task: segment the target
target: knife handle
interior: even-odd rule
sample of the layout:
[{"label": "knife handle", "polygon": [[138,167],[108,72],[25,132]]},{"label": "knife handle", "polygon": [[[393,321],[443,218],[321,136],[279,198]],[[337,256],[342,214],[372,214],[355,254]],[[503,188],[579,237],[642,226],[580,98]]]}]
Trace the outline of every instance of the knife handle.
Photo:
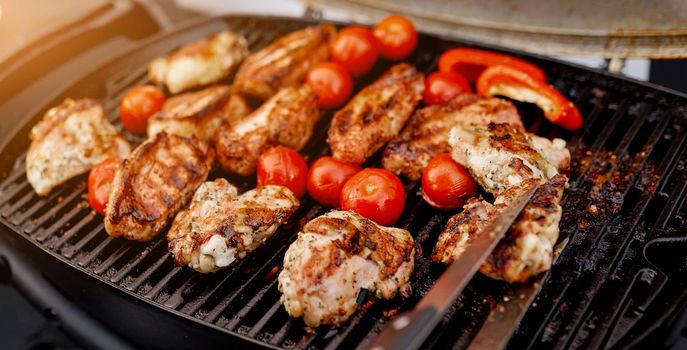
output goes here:
[{"label": "knife handle", "polygon": [[442,317],[436,309],[430,307],[417,310],[413,310],[401,314],[392,320],[384,329],[370,348],[370,350],[415,350],[419,348],[432,331]]}]

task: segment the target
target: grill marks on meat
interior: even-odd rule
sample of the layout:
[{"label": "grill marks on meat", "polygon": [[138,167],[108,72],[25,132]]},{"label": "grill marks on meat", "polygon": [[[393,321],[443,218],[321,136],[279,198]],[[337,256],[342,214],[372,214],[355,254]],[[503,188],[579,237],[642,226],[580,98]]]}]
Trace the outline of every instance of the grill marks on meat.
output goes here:
[{"label": "grill marks on meat", "polygon": [[424,76],[410,65],[403,63],[392,67],[373,83],[364,88],[355,96],[340,110],[333,117],[329,131],[327,141],[335,158],[348,162],[361,164],[385,144],[397,136],[421,99],[424,89]]},{"label": "grill marks on meat", "polygon": [[497,197],[507,190],[519,186],[527,179],[547,179],[556,174],[557,170],[542,154],[535,149],[529,136],[515,127],[505,124],[497,124],[491,123],[487,125],[459,125],[452,129],[449,136],[449,142],[452,147],[452,158],[467,168],[475,180],[487,191]]},{"label": "grill marks on meat", "polygon": [[362,288],[374,293],[378,298],[391,299],[399,292],[404,296],[408,296],[410,292],[409,280],[414,266],[414,245],[412,237],[408,231],[396,228],[380,226],[352,211],[332,211],[309,222],[302,229],[296,241],[288,248],[284,260],[284,267],[278,278],[278,287],[282,295],[280,301],[292,317],[302,317],[308,326],[315,327],[322,325],[338,325],[347,320],[357,309],[357,298]]},{"label": "grill marks on meat", "polygon": [[229,86],[221,85],[216,85],[200,91],[181,94],[168,99],[163,106],[161,111],[148,121],[147,133],[149,138],[153,138],[157,134],[163,131],[169,134],[174,134],[179,136],[192,137],[207,141],[212,139],[220,126],[224,123],[236,122],[250,112],[250,107],[245,99],[240,95],[232,94]]},{"label": "grill marks on meat", "polygon": [[320,116],[316,103],[316,97],[310,88],[306,85],[287,88],[282,90],[249,115],[234,123],[220,127],[215,142],[217,149],[219,160],[225,170],[232,173],[247,176],[255,172],[257,161],[261,153],[273,146],[282,145],[298,150],[305,146],[312,134],[314,127]]},{"label": "grill marks on meat", "polygon": [[449,139],[452,150],[452,157],[468,169],[478,183],[496,197],[493,205],[479,199],[470,201],[461,213],[455,215],[441,234],[432,257],[435,261],[450,263],[460,255],[479,232],[515,198],[532,186],[540,185],[517,219],[485,263],[481,266],[480,271],[493,278],[514,282],[522,282],[534,275],[550,268],[553,255],[553,247],[558,237],[562,210],[559,204],[568,179],[551,162],[561,167],[569,165],[570,155],[563,140],[558,140],[534,143],[531,136],[509,125],[491,123],[487,126],[460,125],[452,129]]},{"label": "grill marks on meat", "polygon": [[119,134],[106,118],[102,107],[97,101],[90,99],[82,99],[76,100],[66,99],[62,104],[47,111],[42,120],[32,128],[29,136],[31,143],[26,158],[26,169],[28,181],[39,195],[46,195],[55,187],[74,177],[89,171],[93,166],[110,157],[126,157],[130,152],[130,146],[127,140]]},{"label": "grill marks on meat", "polygon": [[206,179],[214,160],[214,152],[206,143],[194,139],[171,135],[162,132],[153,139],[148,140],[135,149],[129,158],[125,159],[116,171],[112,187],[112,193],[105,212],[105,228],[108,234],[114,237],[122,236],[127,239],[141,241],[149,241],[160,233],[172,220],[177,212],[190,200],[198,186]]},{"label": "grill marks on meat", "polygon": [[336,33],[336,28],[330,24],[317,25],[293,32],[279,38],[264,48],[248,57],[239,69],[234,80],[234,88],[236,92],[259,99],[266,100],[283,88],[301,84],[308,70],[316,64],[327,60],[329,43]]},{"label": "grill marks on meat", "polygon": [[287,187],[270,185],[251,190],[239,195],[237,189],[224,179],[217,179],[211,182],[206,182],[198,188],[189,207],[177,215],[167,236],[169,241],[168,248],[174,259],[177,266],[187,265],[202,273],[214,272],[221,268],[229,266],[234,260],[243,258],[275,233],[280,226],[289,219],[299,206],[299,201]]},{"label": "grill marks on meat", "polygon": [[149,78],[154,82],[160,85],[165,85],[172,94],[192,88],[217,82],[230,76],[248,54],[248,46],[245,38],[225,30],[184,46],[164,57],[155,59],[149,64],[148,71]]},{"label": "grill marks on meat", "polygon": [[486,125],[491,122],[498,123],[507,123],[520,130],[524,130],[520,117],[515,106],[511,103],[502,99],[494,98],[485,99],[473,94],[461,94],[443,105],[435,105],[423,108],[417,111],[410,119],[400,135],[387,145],[382,158],[382,164],[384,168],[398,175],[403,175],[412,180],[418,180],[431,158],[442,153],[448,153],[451,149],[448,142],[448,134],[451,128],[460,124],[471,124]]},{"label": "grill marks on meat", "polygon": [[496,279],[501,279],[512,282],[524,282],[533,276],[550,268],[553,258],[553,247],[558,239],[559,231],[559,224],[563,210],[559,204],[562,198],[567,179],[564,175],[556,175],[537,189],[504,238],[500,242],[480,269],[483,274]]}]

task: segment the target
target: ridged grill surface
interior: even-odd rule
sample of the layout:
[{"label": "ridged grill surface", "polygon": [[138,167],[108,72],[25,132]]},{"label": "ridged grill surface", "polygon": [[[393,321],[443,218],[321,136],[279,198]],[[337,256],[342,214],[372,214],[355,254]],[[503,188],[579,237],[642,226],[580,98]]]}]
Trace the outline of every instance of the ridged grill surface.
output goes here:
[{"label": "ridged grill surface", "polygon": [[[551,83],[576,103],[586,120],[582,129],[572,134],[551,125],[531,106],[518,106],[529,131],[546,137],[565,137],[573,155],[570,188],[565,191],[561,236],[570,240],[544,281],[543,287],[509,345],[513,348],[530,347],[598,348],[632,343],[686,300],[684,251],[665,256],[660,244],[670,244],[670,237],[684,237],[686,166],[685,124],[687,99],[661,90],[541,59],[528,58],[545,69]],[[413,296],[404,300],[380,301],[368,296],[349,322],[339,328],[307,332],[301,320],[290,319],[279,302],[276,278],[286,248],[295,238],[300,224],[327,211],[306,196],[294,218],[254,253],[224,271],[204,276],[186,267],[174,267],[163,235],[147,245],[111,238],[104,232],[102,216],[92,213],[85,200],[85,175],[55,189],[45,199],[37,196],[26,180],[24,154],[4,153],[14,161],[14,167],[0,176],[0,221],[15,232],[72,267],[158,306],[160,311],[191,315],[196,321],[220,328],[230,334],[241,334],[269,347],[319,349],[364,347],[380,332],[389,316],[412,307],[445,269],[428,259],[438,236],[451,214],[430,209],[419,197],[419,184],[406,182],[407,206],[398,225],[412,232],[420,252],[412,280]],[[503,295],[506,285],[477,275],[425,344],[426,348],[465,347]],[[117,105],[127,88],[147,82],[145,60],[123,71],[113,71],[100,89],[87,88],[64,92],[76,97],[88,95],[101,99],[111,121],[120,129]],[[246,35],[253,50],[267,44],[277,36],[303,26],[308,22],[230,17],[224,23],[231,30]],[[422,37],[418,50],[408,61],[427,73],[435,69],[438,55],[446,49],[467,44],[429,37]],[[328,152],[325,140],[331,113],[325,115],[304,152],[310,160]],[[371,81],[391,64],[383,61],[367,77],[356,82],[357,90]],[[183,31],[167,40],[179,45],[192,39],[194,34]],[[245,191],[254,185],[254,179],[227,177]],[[23,149],[29,148],[26,135],[16,135]],[[27,125],[32,125],[40,116],[27,116]],[[164,54],[170,47],[160,46],[156,55]],[[379,165],[378,154],[367,165]],[[213,176],[225,176],[219,170]]]}]

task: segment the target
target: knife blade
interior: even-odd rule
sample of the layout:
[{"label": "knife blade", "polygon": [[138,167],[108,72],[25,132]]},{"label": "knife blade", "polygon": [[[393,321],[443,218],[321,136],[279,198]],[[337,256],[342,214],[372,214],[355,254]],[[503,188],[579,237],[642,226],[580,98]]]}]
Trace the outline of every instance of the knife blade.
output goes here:
[{"label": "knife blade", "polygon": [[417,350],[439,322],[449,307],[463,290],[506,232],[535,192],[537,186],[533,186],[521,195],[499,214],[499,216],[481,231],[470,245],[458,258],[454,260],[414,309],[395,318],[382,332],[370,348],[374,350]]}]

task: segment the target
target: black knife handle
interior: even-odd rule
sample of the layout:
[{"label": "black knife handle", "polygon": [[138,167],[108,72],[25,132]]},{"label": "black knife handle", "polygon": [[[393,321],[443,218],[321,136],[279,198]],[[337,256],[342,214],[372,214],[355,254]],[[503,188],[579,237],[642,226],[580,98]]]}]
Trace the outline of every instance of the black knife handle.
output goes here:
[{"label": "black knife handle", "polygon": [[415,350],[419,348],[427,338],[441,318],[441,316],[437,310],[433,308],[425,308],[418,310],[413,310],[399,315],[391,321],[369,349],[372,350]]}]

